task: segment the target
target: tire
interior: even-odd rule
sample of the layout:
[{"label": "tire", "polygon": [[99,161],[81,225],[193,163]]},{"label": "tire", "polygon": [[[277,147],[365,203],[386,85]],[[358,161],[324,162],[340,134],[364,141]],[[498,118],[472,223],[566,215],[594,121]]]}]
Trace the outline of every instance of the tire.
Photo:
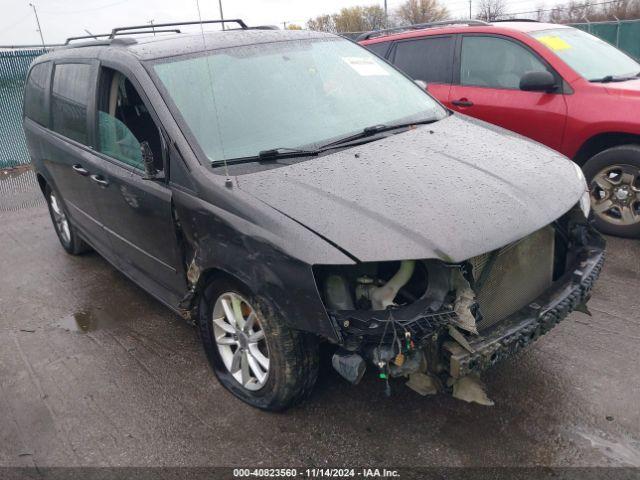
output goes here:
[{"label": "tire", "polygon": [[[310,394],[317,379],[319,362],[318,339],[314,335],[296,330],[287,326],[281,317],[266,299],[258,297],[237,282],[222,278],[216,278],[206,287],[200,298],[198,313],[198,327],[203,346],[209,362],[217,378],[224,387],[241,400],[254,407],[269,411],[282,411],[301,402]],[[233,304],[233,299],[241,298],[241,315],[249,319],[254,312],[257,325],[253,327],[264,332],[264,340],[255,344],[241,345],[242,338],[236,346],[219,345],[216,336],[220,339],[222,333],[226,342],[230,342],[234,334],[220,328],[220,307],[222,300],[227,300],[228,305]],[[240,372],[231,373],[239,366],[233,364],[233,358],[241,346],[247,354],[246,361],[251,363],[250,357],[254,358],[253,365],[247,368],[249,375],[254,377],[243,386],[242,367]],[[259,375],[254,375],[257,360],[262,352],[269,362],[266,378],[261,385]],[[234,352],[229,367],[229,351]],[[218,318],[218,324],[214,324],[214,317]],[[236,310],[231,306],[233,317]],[[227,320],[230,315],[222,314]],[[256,337],[255,333],[246,338]],[[252,357],[252,350],[257,356]]]},{"label": "tire", "polygon": [[66,252],[72,255],[78,255],[90,251],[91,247],[82,239],[76,229],[71,223],[64,203],[60,195],[53,192],[48,184],[45,188],[45,197],[53,225],[55,231],[62,246]]},{"label": "tire", "polygon": [[[640,145],[631,144],[614,147],[606,150],[595,155],[584,164],[583,170],[591,192],[592,214],[597,228],[603,233],[621,237],[640,238]],[[624,196],[621,200],[617,195]],[[598,211],[607,208],[604,212]]]}]

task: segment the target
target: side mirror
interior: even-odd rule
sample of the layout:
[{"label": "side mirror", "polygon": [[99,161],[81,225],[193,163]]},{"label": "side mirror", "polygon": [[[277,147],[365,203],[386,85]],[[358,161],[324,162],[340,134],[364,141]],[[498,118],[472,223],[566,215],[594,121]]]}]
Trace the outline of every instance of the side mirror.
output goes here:
[{"label": "side mirror", "polygon": [[558,89],[555,77],[549,71],[532,71],[524,74],[520,81],[520,90],[525,91],[534,91],[550,93]]},{"label": "side mirror", "polygon": [[153,153],[148,141],[142,141],[140,146],[145,174],[145,179],[152,179],[157,178],[158,172],[155,166]]},{"label": "side mirror", "polygon": [[428,91],[428,85],[426,81],[418,79],[417,79],[413,81],[416,84],[422,89],[426,91],[427,89]]}]

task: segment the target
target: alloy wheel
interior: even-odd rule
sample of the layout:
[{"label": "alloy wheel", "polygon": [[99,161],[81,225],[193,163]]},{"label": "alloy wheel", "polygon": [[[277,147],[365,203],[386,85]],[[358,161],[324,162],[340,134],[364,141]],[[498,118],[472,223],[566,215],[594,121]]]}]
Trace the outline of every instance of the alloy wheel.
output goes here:
[{"label": "alloy wheel", "polygon": [[212,320],[215,340],[218,351],[224,365],[231,375],[245,388],[253,391],[258,390],[264,386],[268,378],[270,361],[269,354],[264,332],[254,308],[241,296],[234,292],[228,292],[219,296],[214,306]]},{"label": "alloy wheel", "polygon": [[66,245],[70,244],[71,240],[71,235],[69,223],[65,213],[62,208],[58,202],[56,197],[54,193],[50,193],[49,199],[51,208],[53,214],[54,224],[56,229],[60,235],[63,241]]},{"label": "alloy wheel", "polygon": [[593,212],[602,220],[613,224],[627,226],[636,224],[640,222],[640,170],[630,165],[611,165],[597,173],[593,178],[590,188]]}]

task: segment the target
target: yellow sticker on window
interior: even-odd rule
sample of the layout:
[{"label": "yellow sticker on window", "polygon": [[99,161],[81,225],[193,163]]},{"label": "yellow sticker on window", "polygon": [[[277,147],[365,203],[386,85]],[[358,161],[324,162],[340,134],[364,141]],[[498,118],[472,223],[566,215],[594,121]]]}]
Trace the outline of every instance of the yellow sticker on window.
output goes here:
[{"label": "yellow sticker on window", "polygon": [[563,39],[555,36],[544,36],[536,39],[552,50],[557,51],[567,50],[572,48],[570,44]]}]

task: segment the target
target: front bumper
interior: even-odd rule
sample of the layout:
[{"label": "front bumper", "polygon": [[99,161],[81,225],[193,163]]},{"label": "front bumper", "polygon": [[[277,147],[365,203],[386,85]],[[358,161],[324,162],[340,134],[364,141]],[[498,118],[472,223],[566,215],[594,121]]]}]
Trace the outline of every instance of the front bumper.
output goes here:
[{"label": "front bumper", "polygon": [[550,289],[526,307],[508,317],[490,330],[482,332],[480,337],[467,336],[471,351],[462,347],[458,342],[446,341],[442,346],[449,357],[448,366],[450,377],[459,378],[472,373],[478,373],[521,350],[547,332],[579,306],[587,302],[592,288],[602,269],[605,253],[603,248],[587,247],[576,266],[556,281]]}]

